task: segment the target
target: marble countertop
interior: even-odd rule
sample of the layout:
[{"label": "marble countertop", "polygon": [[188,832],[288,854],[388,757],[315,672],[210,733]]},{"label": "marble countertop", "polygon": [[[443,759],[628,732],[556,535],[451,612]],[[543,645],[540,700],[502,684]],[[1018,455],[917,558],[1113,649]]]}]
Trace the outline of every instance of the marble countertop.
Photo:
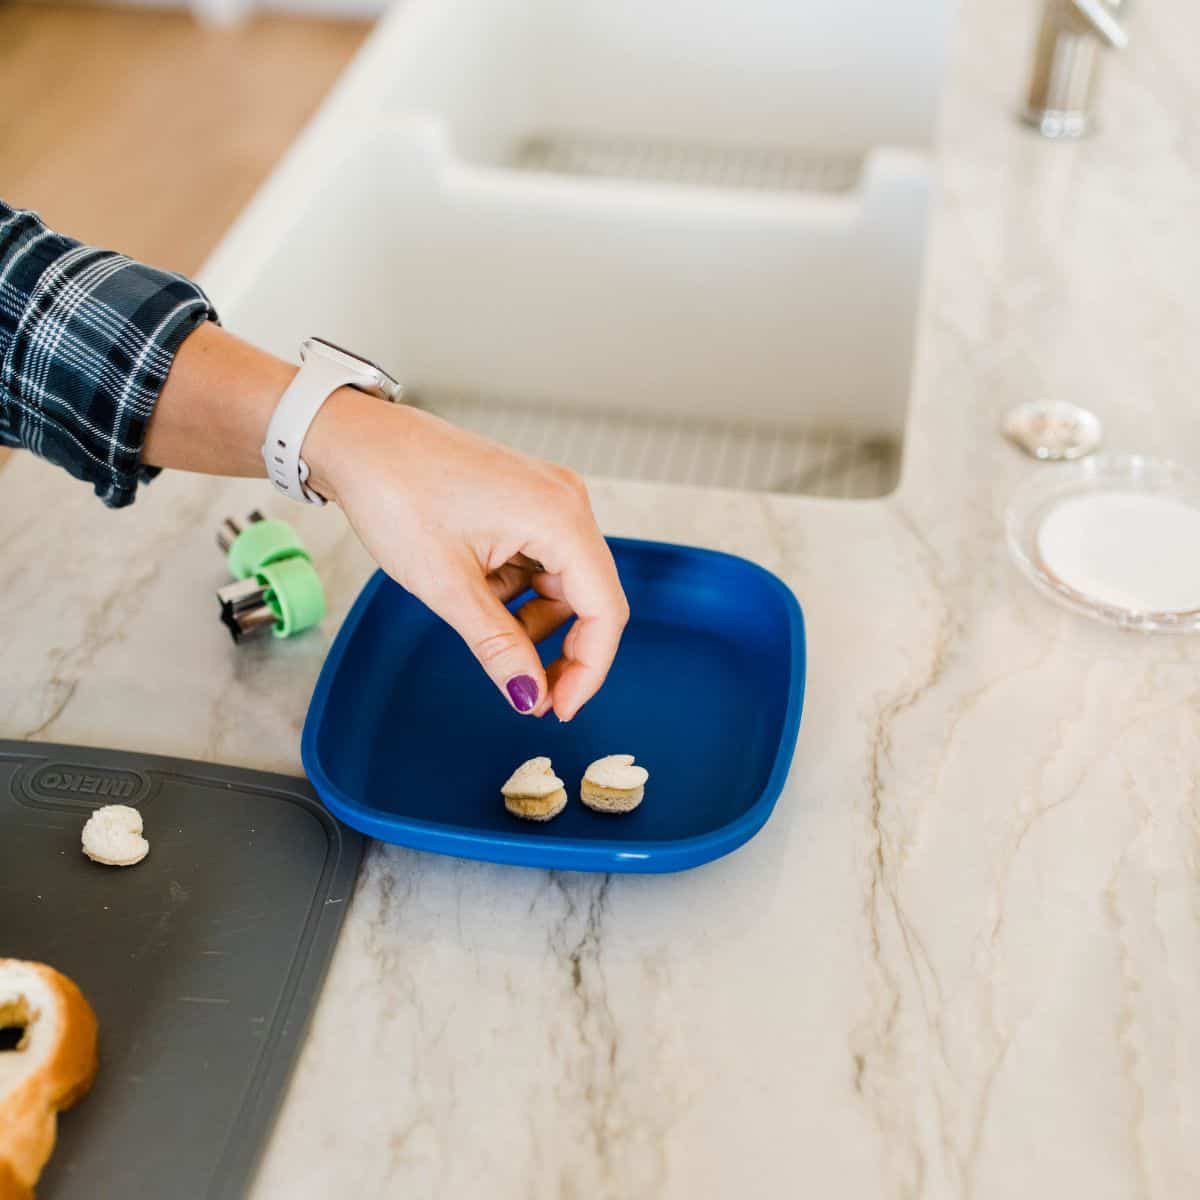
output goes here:
[{"label": "marble countertop", "polygon": [[[593,502],[605,530],[718,547],[749,556],[785,578],[804,604],[810,640],[808,699],[791,778],[768,827],[732,857],[675,877],[579,877],[461,862],[376,844],[370,850],[317,1013],[254,1191],[259,1200],[334,1196],[645,1197],[1180,1197],[1200,1192],[1200,639],[1129,636],[1060,611],[1031,589],[1008,562],[1001,519],[1012,490],[1034,469],[996,434],[1001,413],[1020,398],[1055,397],[1086,403],[1106,420],[1109,447],[1200,462],[1196,391],[1200,373],[1200,78],[1193,69],[1200,15],[1183,3],[1138,6],[1128,54],[1107,64],[1103,134],[1083,145],[1047,145],[1011,120],[1027,67],[1034,7],[966,3],[954,45],[911,425],[901,489],[885,502],[824,501],[595,481]],[[306,700],[335,628],[372,567],[336,511],[293,511],[332,591],[332,615],[317,635],[235,651],[214,617],[211,591],[223,571],[211,537],[220,518],[268,500],[259,484],[164,476],[130,511],[108,513],[78,484],[20,455],[0,471],[0,735],[130,748],[294,772]]]}]

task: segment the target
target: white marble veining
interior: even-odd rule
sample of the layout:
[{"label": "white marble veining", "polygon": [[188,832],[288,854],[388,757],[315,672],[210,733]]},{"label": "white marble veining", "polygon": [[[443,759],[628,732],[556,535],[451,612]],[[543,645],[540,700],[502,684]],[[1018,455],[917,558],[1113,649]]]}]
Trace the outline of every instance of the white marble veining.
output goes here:
[{"label": "white marble veining", "polygon": [[[333,1197],[678,1198],[746,1196],[1171,1198],[1200,1195],[1200,640],[1129,636],[1057,610],[1026,584],[1007,560],[1000,523],[1007,498],[1031,465],[997,435],[999,416],[1016,400],[1049,395],[1086,404],[1105,419],[1111,448],[1161,453],[1200,465],[1200,236],[1200,77],[1194,69],[1200,14],[1182,1],[1136,7],[1128,55],[1108,63],[1102,135],[1077,147],[1045,144],[1014,124],[1035,10],[974,0],[963,8],[944,120],[944,150],[914,408],[901,490],[886,502],[833,502],[597,481],[593,498],[604,529],[719,547],[750,556],[786,579],[804,604],[811,642],[808,698],[793,771],[771,823],[739,853],[696,871],[669,877],[577,877],[467,863],[376,845],[369,854],[310,1034],[254,1191],[257,1200]],[[235,651],[215,618],[211,593],[223,570],[211,537],[220,517],[269,500],[262,485],[164,477],[130,510],[114,515],[45,465],[19,458],[0,471],[0,735],[130,747],[296,772],[300,723],[328,641],[370,567],[336,512],[293,511],[332,591],[333,613],[318,635]]]}]

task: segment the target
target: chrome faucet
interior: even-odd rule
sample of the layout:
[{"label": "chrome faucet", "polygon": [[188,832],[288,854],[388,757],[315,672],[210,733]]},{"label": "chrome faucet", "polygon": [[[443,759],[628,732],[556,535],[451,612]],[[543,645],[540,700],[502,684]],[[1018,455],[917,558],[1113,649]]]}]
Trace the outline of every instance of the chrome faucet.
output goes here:
[{"label": "chrome faucet", "polygon": [[1092,126],[1092,112],[1103,46],[1121,50],[1128,44],[1128,36],[1118,16],[1123,0],[1045,0],[1043,15],[1035,50],[1033,67],[1022,119],[1048,138],[1075,138],[1085,135]]}]

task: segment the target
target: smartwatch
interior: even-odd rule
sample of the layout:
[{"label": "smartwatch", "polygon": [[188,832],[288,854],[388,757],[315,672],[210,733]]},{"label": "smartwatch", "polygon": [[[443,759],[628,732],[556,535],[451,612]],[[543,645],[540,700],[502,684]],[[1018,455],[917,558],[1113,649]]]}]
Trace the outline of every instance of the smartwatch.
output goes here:
[{"label": "smartwatch", "polygon": [[349,386],[389,402],[397,402],[402,396],[401,384],[381,367],[323,339],[313,337],[302,341],[300,348],[300,369],[280,399],[269,424],[262,452],[268,476],[278,491],[296,501],[323,506],[325,499],[307,486],[310,469],[300,454],[311,423],[328,397],[340,387]]}]

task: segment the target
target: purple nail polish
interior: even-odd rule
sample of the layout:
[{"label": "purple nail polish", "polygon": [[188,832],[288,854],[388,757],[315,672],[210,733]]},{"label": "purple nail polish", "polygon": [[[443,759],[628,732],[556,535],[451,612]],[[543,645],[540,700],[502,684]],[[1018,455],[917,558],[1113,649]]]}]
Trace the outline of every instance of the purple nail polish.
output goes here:
[{"label": "purple nail polish", "polygon": [[523,674],[514,677],[507,682],[506,690],[515,709],[522,713],[528,713],[534,708],[538,700],[538,685],[532,677]]}]

